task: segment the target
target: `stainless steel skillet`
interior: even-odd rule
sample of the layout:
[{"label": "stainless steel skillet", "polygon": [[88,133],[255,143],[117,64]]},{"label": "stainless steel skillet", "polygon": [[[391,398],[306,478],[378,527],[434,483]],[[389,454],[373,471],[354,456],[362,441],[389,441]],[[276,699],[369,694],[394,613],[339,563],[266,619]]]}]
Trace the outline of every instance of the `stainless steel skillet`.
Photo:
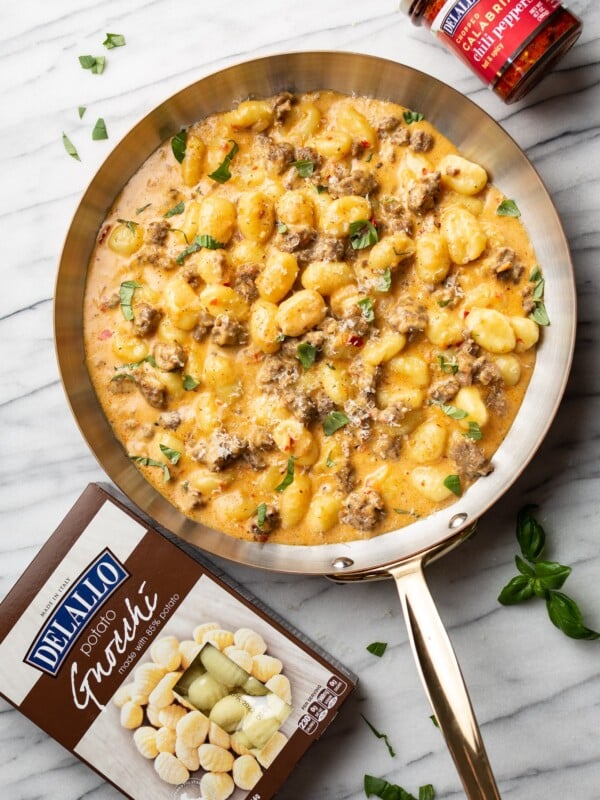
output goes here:
[{"label": "stainless steel skillet", "polygon": [[[513,140],[482,110],[450,87],[409,67],[375,57],[341,52],[310,52],[270,56],[234,66],[199,80],[159,105],[126,135],[101,167],[83,197],[66,238],[57,279],[55,303],[55,333],[58,358],[66,393],[81,431],[108,475],[140,508],[177,535],[207,551],[243,564],[291,573],[321,574],[343,582],[393,577],[396,582],[416,660],[433,707],[469,798],[480,800],[500,797],[484,748],[459,667],[423,576],[423,565],[447,552],[468,536],[478,518],[512,485],[538,448],[556,412],[567,382],[575,336],[576,308],[574,281],[568,246],[555,209],[537,173]],[[517,200],[546,280],[546,303],[552,324],[544,333],[531,383],[515,422],[493,460],[495,472],[474,484],[454,506],[374,539],[309,548],[239,541],[188,520],[157,493],[135,468],[115,438],[97,400],[85,366],[82,329],[82,310],[87,264],[105,213],[129,178],[165,139],[205,115],[226,109],[247,96],[270,96],[282,90],[309,91],[324,88],[396,101],[422,113],[468,157],[484,165],[496,185]]]}]

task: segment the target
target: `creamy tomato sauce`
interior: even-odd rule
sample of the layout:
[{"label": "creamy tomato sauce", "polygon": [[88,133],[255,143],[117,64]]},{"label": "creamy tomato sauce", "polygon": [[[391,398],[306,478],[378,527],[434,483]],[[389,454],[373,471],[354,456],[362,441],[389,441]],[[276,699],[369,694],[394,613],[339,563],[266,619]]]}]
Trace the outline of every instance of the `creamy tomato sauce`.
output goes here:
[{"label": "creamy tomato sauce", "polygon": [[323,92],[242,102],[231,111],[206,118],[159,148],[127,184],[106,217],[89,265],[83,317],[87,364],[98,398],[119,441],[153,487],[189,517],[236,537],[294,544],[314,544],[368,537],[403,526],[450,503],[493,470],[493,457],[519,408],[534,365],[538,326],[532,315],[540,301],[536,258],[515,206],[490,182],[484,168],[461,157],[453,145],[419,114],[390,102]]}]

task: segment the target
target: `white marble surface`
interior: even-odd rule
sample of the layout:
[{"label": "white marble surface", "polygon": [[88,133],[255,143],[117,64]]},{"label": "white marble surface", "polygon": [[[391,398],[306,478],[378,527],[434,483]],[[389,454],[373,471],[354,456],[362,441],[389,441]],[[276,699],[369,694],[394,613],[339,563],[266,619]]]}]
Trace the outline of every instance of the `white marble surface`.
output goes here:
[{"label": "white marble surface", "polygon": [[[293,50],[336,49],[370,53],[406,62],[453,84],[500,121],[528,154],[552,193],[572,248],[580,306],[575,362],[564,402],[543,447],[510,492],[481,521],[478,536],[427,570],[429,583],[457,650],[503,797],[536,800],[549,797],[600,799],[600,643],[570,641],[549,624],[542,603],[508,609],[495,602],[499,589],[513,573],[515,514],[523,502],[537,502],[550,540],[549,556],[575,567],[567,589],[581,603],[588,625],[600,630],[599,455],[600,275],[600,7],[595,0],[573,0],[569,5],[585,19],[583,37],[553,75],[524,102],[506,108],[423,30],[414,28],[397,9],[397,0],[283,3],[272,0],[232,0],[220,4],[169,0],[31,1],[3,5],[0,35],[1,290],[0,305],[2,454],[0,458],[0,597],[7,592],[88,481],[104,477],[79,433],[62,393],[52,343],[52,294],[61,243],[81,193],[109,151],[134,122],[165,97],[211,71],[257,55]],[[420,784],[433,783],[439,799],[462,798],[461,786],[418,681],[394,588],[389,582],[342,588],[318,578],[287,577],[240,567],[227,567],[232,574],[360,676],[361,685],[327,735],[302,762],[280,795],[281,799],[359,800],[364,772],[384,776],[416,794]],[[5,703],[0,703],[0,797],[10,800],[108,800],[121,795]],[[99,53],[106,30],[125,34],[127,47],[109,52],[106,73],[96,77],[78,67],[78,54]],[[391,739],[397,755],[392,759],[360,718],[360,711]],[[105,117],[110,140],[91,142],[89,131],[97,116]],[[77,146],[83,162],[70,160],[60,143],[63,129]],[[384,658],[376,659],[364,649],[373,639],[390,643]],[[82,122],[77,117],[77,105],[89,108]]]}]

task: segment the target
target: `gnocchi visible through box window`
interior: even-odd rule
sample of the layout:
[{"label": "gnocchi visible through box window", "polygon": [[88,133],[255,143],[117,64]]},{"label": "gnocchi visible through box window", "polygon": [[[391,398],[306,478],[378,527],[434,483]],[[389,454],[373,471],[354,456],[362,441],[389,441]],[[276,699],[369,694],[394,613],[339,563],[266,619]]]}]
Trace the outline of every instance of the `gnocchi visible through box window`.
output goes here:
[{"label": "gnocchi visible through box window", "polygon": [[271,799],[302,755],[326,729],[353,688],[356,679],[305,640],[292,633],[254,599],[245,596],[181,550],[97,486],[91,484],[0,607],[0,694],[133,800],[173,800],[175,787],[201,792],[204,798]]}]

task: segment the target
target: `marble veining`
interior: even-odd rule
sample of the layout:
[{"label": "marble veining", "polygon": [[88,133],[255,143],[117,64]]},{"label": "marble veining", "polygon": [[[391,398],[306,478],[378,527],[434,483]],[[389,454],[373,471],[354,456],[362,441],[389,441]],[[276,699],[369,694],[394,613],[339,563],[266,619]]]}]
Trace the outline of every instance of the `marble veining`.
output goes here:
[{"label": "marble veining", "polygon": [[[427,569],[428,582],[458,654],[503,797],[530,800],[552,797],[600,800],[600,643],[570,641],[550,625],[542,602],[504,609],[495,597],[514,572],[516,511],[526,502],[538,503],[549,541],[548,557],[574,567],[567,589],[580,603],[589,626],[600,630],[599,466],[600,262],[600,8],[595,0],[572,0],[568,5],[585,20],[582,38],[550,77],[523,102],[505,107],[423,29],[411,26],[393,0],[281,3],[275,1],[179,4],[173,0],[85,0],[78,4],[32,0],[26,4],[5,4],[0,32],[0,175],[0,238],[2,242],[0,307],[2,455],[0,459],[0,598],[8,591],[89,480],[106,479],[83,440],[70,413],[58,376],[52,340],[52,300],[58,255],[73,212],[89,180],[115,144],[136,121],[160,101],[197,78],[238,61],[276,52],[324,49],[364,52],[403,61],[451,84],[470,97],[506,128],[534,163],[553,198],[572,249],[579,303],[578,335],[572,374],[555,422],[535,458],[510,491],[481,519],[477,536]],[[452,800],[465,796],[440,733],[435,727],[414,666],[395,589],[389,582],[340,587],[320,578],[272,574],[213,560],[360,676],[360,686],[321,742],[301,763],[280,794],[280,799],[359,800],[364,773],[383,776],[417,794],[419,785],[433,783],[437,799]],[[0,703],[0,797],[10,800],[116,800],[120,794],[5,703]],[[107,70],[99,77],[79,69],[78,54],[101,54],[105,32],[125,33],[127,47],[107,52]],[[110,138],[105,142],[91,142],[90,131],[99,115],[105,118]],[[396,757],[371,733],[360,714],[390,737]],[[82,163],[70,159],[62,149],[62,130],[78,148]],[[390,643],[380,660],[364,649],[373,639]],[[88,107],[80,121],[77,106]]]}]

